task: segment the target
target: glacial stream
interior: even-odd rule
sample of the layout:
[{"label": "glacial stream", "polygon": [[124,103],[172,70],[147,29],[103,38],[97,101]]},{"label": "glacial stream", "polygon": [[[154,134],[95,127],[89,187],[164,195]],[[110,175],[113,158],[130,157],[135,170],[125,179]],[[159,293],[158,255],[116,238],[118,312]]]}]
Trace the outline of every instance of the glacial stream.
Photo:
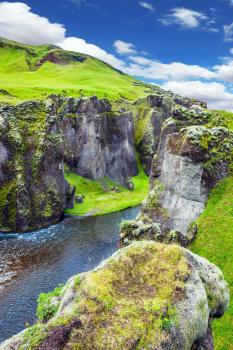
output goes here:
[{"label": "glacial stream", "polygon": [[12,234],[8,235],[0,234],[0,343],[4,340],[25,328],[26,322],[31,324],[35,321],[36,305],[36,301],[40,292],[48,292],[55,288],[58,284],[66,282],[72,275],[89,270],[95,267],[103,260],[112,254],[117,248],[119,224],[122,220],[133,219],[137,214],[139,209],[138,207],[99,217],[91,217],[82,219],[74,218],[68,218],[59,224],[49,228],[30,233],[17,235]]}]

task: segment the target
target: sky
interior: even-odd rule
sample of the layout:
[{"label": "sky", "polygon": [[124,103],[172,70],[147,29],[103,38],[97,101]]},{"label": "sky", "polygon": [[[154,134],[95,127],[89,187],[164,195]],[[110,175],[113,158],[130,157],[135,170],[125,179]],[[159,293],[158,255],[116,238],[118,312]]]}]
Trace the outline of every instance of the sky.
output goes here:
[{"label": "sky", "polygon": [[148,1],[132,0],[40,0],[21,1],[8,1],[0,2],[0,36],[23,43],[36,45],[45,44],[55,44],[65,49],[89,54],[98,58],[129,74],[147,82],[158,84],[163,88],[188,97],[207,101],[210,108],[217,109],[223,109],[233,111],[233,0],[152,0]]}]

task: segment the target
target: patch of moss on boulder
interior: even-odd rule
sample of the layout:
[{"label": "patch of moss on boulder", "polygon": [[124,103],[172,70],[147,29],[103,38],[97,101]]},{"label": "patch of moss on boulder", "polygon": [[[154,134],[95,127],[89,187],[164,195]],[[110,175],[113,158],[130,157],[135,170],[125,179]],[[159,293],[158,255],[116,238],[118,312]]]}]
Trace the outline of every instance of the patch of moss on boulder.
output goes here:
[{"label": "patch of moss on boulder", "polygon": [[[189,350],[196,341],[204,341],[209,329],[212,317],[221,317],[229,304],[229,294],[227,286],[219,269],[205,260],[176,245],[164,245],[149,241],[140,241],[120,250],[94,270],[71,278],[63,288],[53,298],[43,296],[46,301],[45,311],[47,323],[39,321],[34,325],[6,342],[0,348],[1,350],[18,349],[22,350],[57,349],[115,350],[122,349],[170,349]],[[47,310],[56,305],[56,312],[51,313],[49,321]],[[40,304],[40,314],[44,310]]]}]

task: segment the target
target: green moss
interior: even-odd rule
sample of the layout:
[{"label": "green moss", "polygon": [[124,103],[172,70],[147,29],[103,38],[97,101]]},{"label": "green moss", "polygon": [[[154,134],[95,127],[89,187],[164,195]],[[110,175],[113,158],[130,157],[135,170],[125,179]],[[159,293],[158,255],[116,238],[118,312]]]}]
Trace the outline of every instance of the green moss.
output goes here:
[{"label": "green moss", "polygon": [[[229,177],[220,182],[220,184],[213,190],[211,194],[204,212],[197,221],[198,227],[198,234],[196,239],[190,248],[194,252],[206,258],[220,267],[224,274],[225,278],[229,284],[231,297],[230,307],[221,320],[215,320],[213,324],[213,330],[215,346],[216,350],[233,350],[233,335],[232,331],[233,327],[233,271],[232,267],[233,255],[233,177]],[[212,304],[215,300],[209,300]]]},{"label": "green moss", "polygon": [[169,217],[168,211],[164,208],[161,206],[160,200],[161,194],[164,189],[164,185],[158,180],[156,180],[153,188],[149,193],[142,203],[142,208],[145,210],[151,210],[158,215],[162,216],[164,219],[168,219]]},{"label": "green moss", "polygon": [[[80,320],[80,326],[72,329],[68,341],[67,348],[76,349],[96,349],[101,350],[110,349],[119,350],[125,347],[139,349],[148,345],[159,345],[165,338],[171,327],[177,323],[176,311],[173,305],[177,288],[182,293],[185,287],[185,281],[190,272],[188,264],[181,248],[173,245],[167,246],[146,241],[132,245],[125,250],[121,250],[118,255],[108,260],[107,264],[98,269],[76,277],[78,281],[78,297],[73,300],[72,307],[64,310],[60,315],[53,318],[46,324],[39,323],[28,329],[24,335],[20,350],[27,348],[31,350],[38,349],[41,344],[57,327],[71,324],[73,320]],[[53,302],[54,292],[42,297],[42,314],[44,318],[44,308],[47,312],[49,302]],[[61,292],[59,289],[56,295],[60,296]]]},{"label": "green moss", "polygon": [[25,332],[23,336],[22,344],[19,348],[19,350],[26,350],[24,349],[30,350],[37,349],[40,342],[44,340],[46,338],[47,334],[46,326],[41,324],[36,324],[33,326],[28,328]]},{"label": "green moss", "polygon": [[47,321],[57,312],[58,308],[58,303],[52,302],[52,299],[56,297],[60,297],[61,296],[61,292],[64,286],[65,285],[61,284],[51,292],[47,293],[41,293],[38,298],[37,301],[38,305],[36,314],[38,319],[41,321]]},{"label": "green moss", "polygon": [[17,209],[16,211],[16,203],[15,194],[16,186],[16,182],[17,181],[13,180],[9,182],[4,184],[0,189],[0,221],[1,225],[0,229],[3,230],[12,230],[15,226]]},{"label": "green moss", "polygon": [[225,127],[232,131],[233,131],[233,113],[224,111],[220,110],[222,111],[214,111],[210,122],[208,125],[208,127],[221,126]]},{"label": "green moss", "polygon": [[[171,246],[164,249],[159,245],[151,246],[149,242],[147,252],[142,248],[130,246],[127,254],[116,261],[114,260],[109,262],[108,266],[87,275],[79,290],[81,294],[83,289],[85,295],[85,300],[81,300],[77,305],[81,322],[86,325],[83,329],[79,329],[73,332],[70,342],[78,349],[81,345],[88,349],[96,348],[101,349],[119,349],[124,348],[125,344],[134,344],[135,339],[141,339],[140,345],[144,345],[148,343],[158,344],[163,338],[163,333],[169,330],[175,320],[175,311],[172,306],[174,290],[178,287],[182,289],[184,285],[183,281],[184,277],[189,271],[186,260],[182,256],[181,251],[179,247]],[[177,278],[177,270],[181,272],[182,276]],[[161,274],[161,271],[166,271],[166,273]],[[157,334],[156,342],[154,338]]]}]

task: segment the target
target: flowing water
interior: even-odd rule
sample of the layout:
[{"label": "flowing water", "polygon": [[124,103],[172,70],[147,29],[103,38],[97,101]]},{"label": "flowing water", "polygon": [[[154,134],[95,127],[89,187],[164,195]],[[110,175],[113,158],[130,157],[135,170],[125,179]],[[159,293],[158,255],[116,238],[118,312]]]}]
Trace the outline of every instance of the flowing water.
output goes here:
[{"label": "flowing water", "polygon": [[58,284],[67,282],[68,278],[75,274],[92,269],[96,266],[104,259],[111,255],[117,248],[119,224],[122,220],[133,219],[137,214],[140,208],[133,208],[100,217],[91,217],[83,219],[73,218],[68,218],[59,224],[45,229],[30,233],[17,235],[12,234],[10,235],[0,234],[0,342],[20,331],[25,328],[26,322],[31,324],[35,321],[36,303],[37,298],[40,292],[47,292],[55,288]]}]

